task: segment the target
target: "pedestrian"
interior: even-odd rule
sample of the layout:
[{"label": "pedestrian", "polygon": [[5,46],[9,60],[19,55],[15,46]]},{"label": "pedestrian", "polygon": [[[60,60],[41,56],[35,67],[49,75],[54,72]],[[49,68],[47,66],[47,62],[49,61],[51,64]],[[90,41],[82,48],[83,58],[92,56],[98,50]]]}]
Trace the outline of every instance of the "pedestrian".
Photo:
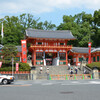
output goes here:
[{"label": "pedestrian", "polygon": [[70,63],[68,63],[68,70],[70,70]]},{"label": "pedestrian", "polygon": [[73,69],[71,69],[70,72],[70,74],[73,74]]},{"label": "pedestrian", "polygon": [[40,66],[40,75],[42,72],[43,68],[44,67]]},{"label": "pedestrian", "polygon": [[84,74],[86,74],[86,69],[84,69]]},{"label": "pedestrian", "polygon": [[73,75],[73,69],[71,69],[70,72],[70,76],[71,80],[73,77],[72,73]]},{"label": "pedestrian", "polygon": [[78,72],[78,69],[76,65],[75,67],[75,74],[79,73]]},{"label": "pedestrian", "polygon": [[47,67],[47,74],[49,74],[49,67]]}]

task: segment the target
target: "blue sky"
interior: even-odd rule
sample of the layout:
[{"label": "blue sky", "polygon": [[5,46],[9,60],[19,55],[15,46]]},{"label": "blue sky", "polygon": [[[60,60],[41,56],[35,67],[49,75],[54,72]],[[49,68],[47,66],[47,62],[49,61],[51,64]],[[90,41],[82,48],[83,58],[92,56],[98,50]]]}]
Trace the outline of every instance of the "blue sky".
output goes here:
[{"label": "blue sky", "polygon": [[62,19],[63,15],[74,15],[82,12],[83,11],[87,13],[89,13],[94,14],[92,13],[96,10],[99,10],[100,8],[100,0],[0,0],[0,18],[2,18],[7,15],[10,16],[17,16],[23,13],[28,13],[33,14],[36,19],[40,17],[40,21],[46,21],[44,20],[50,21],[58,26],[61,22],[62,24]]}]

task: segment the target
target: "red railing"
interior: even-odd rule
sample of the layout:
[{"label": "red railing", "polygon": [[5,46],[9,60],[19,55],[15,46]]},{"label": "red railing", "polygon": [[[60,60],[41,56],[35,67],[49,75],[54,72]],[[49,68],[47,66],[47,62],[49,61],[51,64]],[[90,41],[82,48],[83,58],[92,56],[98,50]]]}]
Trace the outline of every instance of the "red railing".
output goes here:
[{"label": "red railing", "polygon": [[[16,71],[18,72],[14,71],[13,74],[29,74],[31,72],[29,71]],[[12,74],[12,71],[0,71],[1,74]]]}]

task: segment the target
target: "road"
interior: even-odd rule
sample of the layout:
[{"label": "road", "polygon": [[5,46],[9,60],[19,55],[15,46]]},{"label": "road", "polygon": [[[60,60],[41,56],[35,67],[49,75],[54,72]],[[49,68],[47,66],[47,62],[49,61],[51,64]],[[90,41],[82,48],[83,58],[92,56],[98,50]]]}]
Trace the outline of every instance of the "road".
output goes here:
[{"label": "road", "polygon": [[60,81],[52,80],[39,80],[35,81],[15,81],[14,84],[8,85],[0,85],[0,98],[1,98],[0,100],[100,100],[100,80],[71,80],[73,81],[69,80],[62,80],[64,81],[58,80]]}]

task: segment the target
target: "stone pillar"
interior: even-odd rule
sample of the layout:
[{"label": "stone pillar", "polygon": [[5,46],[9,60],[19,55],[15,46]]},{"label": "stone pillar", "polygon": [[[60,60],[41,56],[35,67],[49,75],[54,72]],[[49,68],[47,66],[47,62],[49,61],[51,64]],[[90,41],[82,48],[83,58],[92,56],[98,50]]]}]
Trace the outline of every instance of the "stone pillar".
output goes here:
[{"label": "stone pillar", "polygon": [[37,71],[35,70],[31,70],[30,72],[31,76],[31,80],[36,80],[37,76],[36,75]]},{"label": "stone pillar", "polygon": [[95,79],[99,79],[99,73],[98,69],[94,69],[93,72],[93,78]]},{"label": "stone pillar", "polygon": [[67,49],[66,52],[66,65],[68,65],[68,60]]}]

